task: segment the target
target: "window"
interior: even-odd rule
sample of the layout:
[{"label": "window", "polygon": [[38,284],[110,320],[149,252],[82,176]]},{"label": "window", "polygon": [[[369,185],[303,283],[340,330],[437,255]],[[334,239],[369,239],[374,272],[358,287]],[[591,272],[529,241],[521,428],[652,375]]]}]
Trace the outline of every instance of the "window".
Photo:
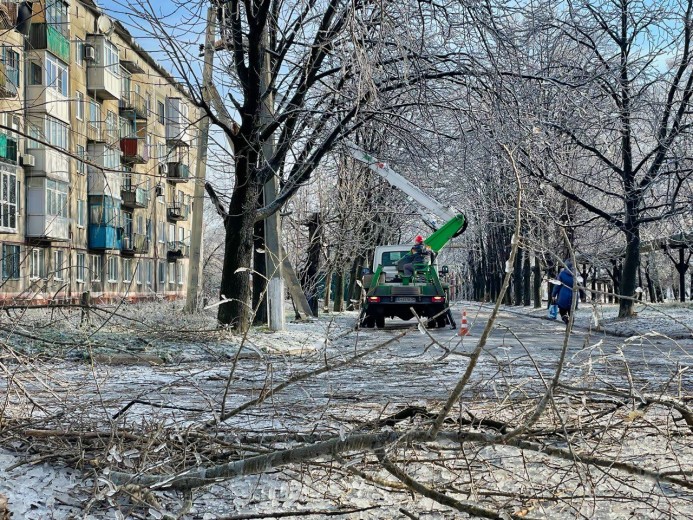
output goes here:
[{"label": "window", "polygon": [[53,252],[53,260],[54,280],[62,280],[63,278],[64,250],[57,250]]},{"label": "window", "polygon": [[2,46],[2,61],[5,66],[5,74],[8,81],[16,87],[19,87],[20,78],[19,69],[19,54],[10,48]]},{"label": "window", "polygon": [[3,171],[1,176],[0,195],[0,228],[7,230],[16,230],[17,226],[18,202],[17,196],[18,192],[16,174]]},{"label": "window", "polygon": [[30,85],[42,85],[42,81],[43,73],[42,68],[40,64],[32,61],[30,64],[29,79]]},{"label": "window", "polygon": [[144,235],[145,230],[144,223],[144,217],[143,215],[139,215],[137,216],[136,225],[136,233],[139,235]]},{"label": "window", "polygon": [[165,223],[163,222],[159,222],[158,239],[160,243],[166,242]]},{"label": "window", "polygon": [[147,219],[146,224],[146,233],[147,241],[150,242],[152,241],[152,226],[151,219]]},{"label": "window", "polygon": [[183,285],[184,275],[184,265],[181,263],[176,263],[177,279],[178,286],[179,285]]},{"label": "window", "polygon": [[185,241],[185,230],[183,227],[179,227],[178,230],[178,239],[181,244],[182,245]]},{"label": "window", "polygon": [[[107,134],[107,138],[109,143],[113,143],[117,141],[119,137],[119,124],[118,118],[114,112],[108,111],[106,116],[105,125]],[[120,162],[118,159],[118,163]]]},{"label": "window", "polygon": [[47,23],[62,34],[63,36],[68,37],[69,35],[68,10],[68,5],[60,1],[53,1],[51,2],[46,2],[45,14]]},{"label": "window", "polygon": [[118,279],[118,256],[110,256],[108,259],[107,272],[107,276],[108,282],[113,283],[117,283]]},{"label": "window", "polygon": [[46,181],[46,214],[52,216],[67,217],[67,204],[68,184],[48,179]]},{"label": "window", "polygon": [[177,263],[173,262],[168,264],[169,282],[171,284],[175,284],[176,280],[175,275],[176,268],[176,264]]},{"label": "window", "polygon": [[31,251],[30,279],[45,278],[45,250],[36,248]]},{"label": "window", "polygon": [[83,40],[76,36],[75,41],[75,54],[74,59],[76,64],[83,67],[84,61],[84,44]]},{"label": "window", "polygon": [[153,275],[153,261],[151,260],[147,260],[146,263],[146,284],[151,286],[152,285]]},{"label": "window", "polygon": [[102,276],[102,258],[97,255],[91,255],[91,278],[92,282],[101,282]]},{"label": "window", "polygon": [[54,88],[56,90],[64,96],[68,96],[68,67],[65,63],[49,54],[47,54],[45,59],[46,69],[46,86]]},{"label": "window", "polygon": [[86,275],[86,255],[83,253],[77,253],[76,258],[76,282],[84,282]]},{"label": "window", "polygon": [[165,124],[165,106],[163,102],[158,100],[157,101],[157,114],[158,122],[161,124]]},{"label": "window", "polygon": [[159,274],[158,278],[160,287],[164,286],[166,282],[166,263],[162,261],[161,260],[158,264],[158,272]]},{"label": "window", "polygon": [[77,202],[77,226],[81,228],[85,227],[86,215],[86,201],[78,199]]},{"label": "window", "polygon": [[135,266],[136,278],[136,282],[139,286],[143,284],[143,270],[145,266],[143,265],[143,261],[139,261]]},{"label": "window", "polygon": [[127,283],[131,282],[132,268],[132,260],[130,259],[123,259],[123,281]]},{"label": "window", "polygon": [[175,224],[169,224],[168,236],[168,240],[172,242],[176,240],[176,228]]},{"label": "window", "polygon": [[81,121],[84,119],[84,95],[81,91],[76,91],[76,118]]},{"label": "window", "polygon": [[93,100],[89,100],[89,121],[93,123],[99,123],[101,115],[100,114],[100,105]]},{"label": "window", "polygon": [[119,58],[117,46],[110,41],[106,40],[104,43],[104,54],[105,60],[104,64],[105,70],[116,76],[119,76]]},{"label": "window", "polygon": [[28,144],[28,148],[43,148],[44,145],[38,141],[44,141],[51,145],[64,150],[68,150],[69,127],[61,121],[51,116],[47,116],[28,124],[28,131],[30,138]]},{"label": "window", "polygon": [[20,246],[15,245],[3,244],[2,247],[2,280],[15,279],[20,279]]},{"label": "window", "polygon": [[[87,171],[86,163],[80,160],[77,160],[77,172],[81,175],[85,175]],[[84,146],[80,145],[76,145],[76,155],[81,158],[85,158],[86,154]]]}]

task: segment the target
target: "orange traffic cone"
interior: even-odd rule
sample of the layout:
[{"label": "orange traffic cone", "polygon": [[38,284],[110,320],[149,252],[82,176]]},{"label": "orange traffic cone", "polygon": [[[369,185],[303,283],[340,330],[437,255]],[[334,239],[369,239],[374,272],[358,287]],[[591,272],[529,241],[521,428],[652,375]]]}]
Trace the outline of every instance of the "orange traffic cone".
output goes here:
[{"label": "orange traffic cone", "polygon": [[458,335],[461,336],[466,336],[470,334],[469,325],[468,326],[466,311],[463,310],[462,313],[461,318],[461,322],[459,331]]}]

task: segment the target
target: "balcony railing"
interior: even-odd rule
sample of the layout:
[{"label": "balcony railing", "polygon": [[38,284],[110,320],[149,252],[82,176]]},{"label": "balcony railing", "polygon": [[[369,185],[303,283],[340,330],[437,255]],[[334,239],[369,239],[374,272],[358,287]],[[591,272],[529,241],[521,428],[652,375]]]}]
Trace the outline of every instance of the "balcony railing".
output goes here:
[{"label": "balcony railing", "polygon": [[167,244],[167,259],[170,261],[174,261],[178,259],[185,258],[189,258],[190,245],[182,241],[168,241]]},{"label": "balcony railing", "polygon": [[114,146],[120,139],[119,130],[117,125],[107,125],[105,121],[96,121],[90,120],[86,122],[86,133],[87,141],[105,143],[110,146]]},{"label": "balcony railing", "polygon": [[128,208],[134,209],[147,207],[148,201],[148,194],[146,189],[133,186],[123,186],[121,189],[122,206]]},{"label": "balcony railing", "polygon": [[0,161],[4,162],[8,162],[12,164],[17,164],[17,141],[16,139],[5,134],[0,133]]},{"label": "balcony railing", "polygon": [[124,90],[126,91],[121,90],[121,96],[119,102],[119,107],[121,115],[128,116],[140,120],[146,120],[148,117],[148,113],[146,100],[142,95],[132,91]]},{"label": "balcony railing", "polygon": [[182,162],[168,162],[168,167],[167,180],[173,183],[188,182],[190,175],[190,170],[188,165]]},{"label": "balcony railing", "polygon": [[17,94],[17,87],[19,84],[19,70],[12,67],[7,67],[4,63],[0,61],[0,98],[14,98]]},{"label": "balcony railing", "polygon": [[135,137],[121,137],[120,142],[120,148],[122,152],[121,160],[126,163],[139,164],[145,164],[149,159],[148,150],[143,139]]},{"label": "balcony railing", "polygon": [[69,39],[54,27],[46,23],[32,23],[31,27],[29,40],[30,48],[37,50],[46,49],[56,55],[66,63],[70,63],[70,48]]},{"label": "balcony railing", "polygon": [[181,204],[175,203],[173,204],[169,204],[167,208],[167,216],[170,221],[182,221],[188,219],[188,207]]},{"label": "balcony railing", "polygon": [[124,254],[144,254],[148,252],[149,248],[149,240],[145,234],[135,233],[124,234],[122,238],[121,247],[121,252]]}]

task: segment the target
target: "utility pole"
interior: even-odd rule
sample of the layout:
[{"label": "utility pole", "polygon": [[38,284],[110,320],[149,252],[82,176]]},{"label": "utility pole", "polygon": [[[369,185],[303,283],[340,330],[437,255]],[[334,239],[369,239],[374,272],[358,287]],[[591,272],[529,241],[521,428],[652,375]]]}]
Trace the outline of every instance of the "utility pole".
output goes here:
[{"label": "utility pole", "polygon": [[[196,171],[194,193],[192,208],[193,213],[192,217],[191,238],[186,301],[183,312],[190,313],[198,312],[198,297],[201,278],[203,221],[206,168],[209,130],[209,119],[205,114],[200,120],[198,125],[199,137],[199,145],[196,163]],[[202,77],[202,95],[205,102],[209,103],[210,96],[208,90],[212,81],[214,46],[215,9],[211,5],[208,9],[206,33],[203,54],[204,59]]]},{"label": "utility pole", "polygon": [[[268,324],[270,330],[283,330],[285,325],[284,304],[284,279],[282,275],[282,260],[281,253],[279,212],[277,211],[265,219],[265,251],[266,273],[268,280],[267,286]],[[266,27],[263,36],[264,53],[261,89],[264,95],[262,106],[261,120],[264,127],[272,122],[274,115],[274,96],[271,90],[271,72],[269,48],[269,37],[268,28]],[[276,199],[277,191],[277,175],[272,175],[271,179],[263,186],[264,204],[269,205]],[[275,142],[273,134],[263,145],[263,155],[268,163],[275,153]]]}]

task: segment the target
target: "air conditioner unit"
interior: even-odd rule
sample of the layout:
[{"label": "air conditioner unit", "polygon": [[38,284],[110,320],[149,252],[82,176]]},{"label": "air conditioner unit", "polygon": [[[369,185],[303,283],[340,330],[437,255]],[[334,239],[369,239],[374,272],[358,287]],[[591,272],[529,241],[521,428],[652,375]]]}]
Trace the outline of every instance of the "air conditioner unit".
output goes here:
[{"label": "air conditioner unit", "polygon": [[34,167],[35,165],[35,158],[33,155],[25,154],[20,156],[20,161],[22,166],[27,167]]},{"label": "air conditioner unit", "polygon": [[159,174],[164,175],[166,175],[168,172],[168,165],[165,163],[160,163],[159,166]]},{"label": "air conditioner unit", "polygon": [[83,51],[84,55],[84,59],[88,61],[94,61],[96,58],[96,51],[94,46],[90,45],[84,45]]}]

